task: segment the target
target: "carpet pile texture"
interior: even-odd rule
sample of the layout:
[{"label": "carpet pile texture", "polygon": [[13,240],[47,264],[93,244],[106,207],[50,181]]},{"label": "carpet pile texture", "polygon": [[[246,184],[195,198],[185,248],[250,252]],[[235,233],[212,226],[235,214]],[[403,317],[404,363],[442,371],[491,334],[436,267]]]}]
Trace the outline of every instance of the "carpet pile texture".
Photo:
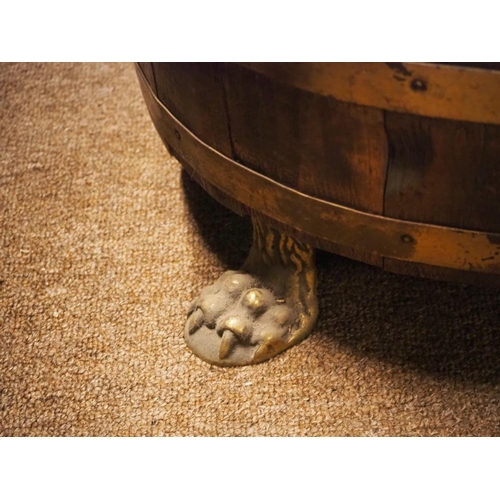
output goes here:
[{"label": "carpet pile texture", "polygon": [[250,367],[226,369],[209,366],[195,357],[183,343],[183,329],[188,305],[198,292],[229,268],[239,268],[251,243],[251,224],[214,202],[167,153],[155,131],[142,100],[133,64],[31,64],[0,64],[0,436],[500,436],[500,290],[395,275],[327,253],[318,252],[320,320],[313,334],[304,342],[268,362]]}]

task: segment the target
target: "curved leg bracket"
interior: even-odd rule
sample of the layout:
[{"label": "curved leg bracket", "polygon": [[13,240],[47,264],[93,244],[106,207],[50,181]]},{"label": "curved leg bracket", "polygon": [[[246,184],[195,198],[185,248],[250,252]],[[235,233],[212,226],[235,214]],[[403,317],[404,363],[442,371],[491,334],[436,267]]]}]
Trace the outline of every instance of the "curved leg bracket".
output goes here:
[{"label": "curved leg bracket", "polygon": [[212,285],[204,289],[190,306],[185,331],[185,340],[192,351],[202,359],[212,364],[223,366],[244,365],[261,362],[274,356],[304,339],[311,331],[317,319],[318,311],[316,292],[316,273],[313,248],[300,242],[288,235],[269,227],[253,216],[253,244],[248,257],[241,270],[226,272]]}]

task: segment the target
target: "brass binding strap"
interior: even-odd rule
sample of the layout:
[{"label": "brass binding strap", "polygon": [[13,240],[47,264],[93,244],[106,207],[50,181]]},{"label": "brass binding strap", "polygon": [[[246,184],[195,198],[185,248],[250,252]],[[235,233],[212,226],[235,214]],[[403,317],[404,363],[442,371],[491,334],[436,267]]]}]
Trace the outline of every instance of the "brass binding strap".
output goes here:
[{"label": "brass binding strap", "polygon": [[154,94],[140,68],[136,65],[143,94],[153,121],[162,140],[173,148],[180,157],[202,177],[232,198],[258,212],[314,238],[319,238],[376,255],[437,266],[494,274],[500,274],[500,234],[475,231],[399,220],[363,212],[309,196],[283,185],[244,166],[221,154],[201,141],[173,116]]},{"label": "brass binding strap", "polygon": [[500,71],[426,63],[238,63],[247,68],[291,86],[319,94],[331,96],[341,101],[393,111],[437,118],[493,124],[500,124]]}]

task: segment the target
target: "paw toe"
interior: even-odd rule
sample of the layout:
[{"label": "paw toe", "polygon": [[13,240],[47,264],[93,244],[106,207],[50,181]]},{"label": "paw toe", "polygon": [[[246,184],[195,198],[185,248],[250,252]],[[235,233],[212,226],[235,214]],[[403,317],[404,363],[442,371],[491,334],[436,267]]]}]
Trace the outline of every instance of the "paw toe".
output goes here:
[{"label": "paw toe", "polygon": [[250,340],[252,332],[252,323],[245,318],[241,316],[232,315],[224,318],[219,322],[216,329],[219,336],[223,336],[226,331],[231,331],[237,338],[239,340],[243,342],[247,342]]},{"label": "paw toe", "polygon": [[245,293],[242,298],[242,305],[247,308],[256,315],[260,314],[266,310],[275,302],[273,294],[269,291],[265,289],[259,288],[252,288]]},{"label": "paw toe", "polygon": [[191,315],[188,320],[187,325],[187,330],[189,335],[191,335],[201,327],[204,321],[204,316],[203,312],[199,309],[196,309]]},{"label": "paw toe", "polygon": [[253,287],[256,280],[248,274],[236,273],[229,276],[224,280],[223,285],[225,289],[229,294],[233,297],[239,296],[244,290]]},{"label": "paw toe", "polygon": [[271,311],[271,316],[274,323],[279,327],[283,327],[291,322],[294,316],[293,312],[288,306],[284,305],[278,305],[273,307]]}]

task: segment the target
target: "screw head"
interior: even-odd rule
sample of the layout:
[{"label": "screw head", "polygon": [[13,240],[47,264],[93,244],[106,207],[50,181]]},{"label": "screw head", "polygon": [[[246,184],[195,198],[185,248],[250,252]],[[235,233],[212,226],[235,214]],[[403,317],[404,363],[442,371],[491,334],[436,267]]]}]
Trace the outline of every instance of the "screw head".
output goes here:
[{"label": "screw head", "polygon": [[411,86],[412,90],[417,91],[423,91],[427,90],[427,86],[425,82],[423,80],[419,79],[414,79],[413,81],[412,79]]},{"label": "screw head", "polygon": [[401,241],[404,243],[411,244],[409,243],[414,243],[414,240],[412,236],[407,234],[405,234],[401,236]]}]

